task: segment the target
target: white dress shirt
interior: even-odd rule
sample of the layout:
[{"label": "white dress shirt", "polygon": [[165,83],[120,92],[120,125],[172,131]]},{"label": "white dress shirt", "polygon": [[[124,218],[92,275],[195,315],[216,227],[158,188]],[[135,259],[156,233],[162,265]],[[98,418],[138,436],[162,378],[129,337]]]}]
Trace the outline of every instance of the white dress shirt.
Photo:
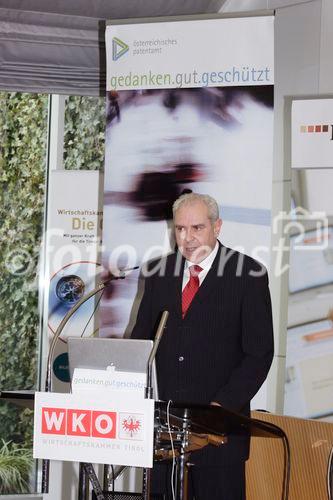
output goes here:
[{"label": "white dress shirt", "polygon": [[215,246],[211,253],[201,262],[198,264],[194,264],[193,262],[186,260],[185,263],[183,276],[182,289],[183,291],[190,278],[190,274],[189,267],[193,265],[199,265],[203,270],[198,274],[199,280],[199,287],[207,275],[210,269],[217,254],[219,246],[218,242],[216,242]]}]

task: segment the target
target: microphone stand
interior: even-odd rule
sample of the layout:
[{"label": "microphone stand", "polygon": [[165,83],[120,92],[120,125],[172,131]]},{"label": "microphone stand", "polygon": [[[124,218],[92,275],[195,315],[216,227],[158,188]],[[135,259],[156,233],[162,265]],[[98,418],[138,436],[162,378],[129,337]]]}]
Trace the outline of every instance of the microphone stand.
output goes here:
[{"label": "microphone stand", "polygon": [[[135,267],[130,269],[126,269],[122,271],[120,276],[111,275],[111,277],[100,283],[91,291],[85,295],[69,310],[60,323],[56,330],[50,346],[47,361],[47,370],[45,384],[45,392],[52,392],[52,363],[56,344],[65,326],[69,320],[81,306],[83,304],[88,300],[99,292],[103,291],[109,284],[112,280],[125,279],[126,276],[125,271],[129,271],[139,268]],[[48,493],[49,489],[49,469],[50,461],[46,459],[43,459],[42,464],[42,493]]]},{"label": "microphone stand", "polygon": [[[158,328],[156,333],[152,350],[148,359],[147,368],[147,385],[145,388],[145,399],[153,399],[152,374],[152,365],[155,358],[158,347],[164,331],[169,314],[169,311],[164,311],[161,317]],[[150,500],[150,490],[151,470],[148,468],[143,468],[143,500]]]},{"label": "microphone stand", "polygon": [[153,347],[149,356],[147,366],[147,385],[145,388],[145,399],[153,399],[152,376],[152,365],[155,358],[158,347],[163,334],[169,314],[169,312],[165,310],[162,314],[157,331],[155,337]]}]

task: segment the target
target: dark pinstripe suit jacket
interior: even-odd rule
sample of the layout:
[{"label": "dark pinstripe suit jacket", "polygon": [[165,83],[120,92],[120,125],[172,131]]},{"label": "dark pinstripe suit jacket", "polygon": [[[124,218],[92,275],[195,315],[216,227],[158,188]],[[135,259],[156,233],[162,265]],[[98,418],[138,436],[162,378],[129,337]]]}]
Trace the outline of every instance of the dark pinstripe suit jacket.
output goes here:
[{"label": "dark pinstripe suit jacket", "polygon": [[[220,245],[212,266],[192,302],[183,320],[181,311],[182,275],[185,261],[176,253],[150,264],[151,276],[145,279],[145,289],[131,338],[153,338],[161,312],[167,309],[170,314],[165,332],[160,344],[157,359],[158,382],[160,399],[205,404],[216,401],[226,408],[248,415],[250,401],[265,380],[273,358],[273,333],[270,297],[266,270],[257,262],[251,258]],[[236,436],[230,438],[228,444],[218,448],[209,447],[192,455],[192,461],[199,464],[215,465],[248,459],[249,440]]]}]

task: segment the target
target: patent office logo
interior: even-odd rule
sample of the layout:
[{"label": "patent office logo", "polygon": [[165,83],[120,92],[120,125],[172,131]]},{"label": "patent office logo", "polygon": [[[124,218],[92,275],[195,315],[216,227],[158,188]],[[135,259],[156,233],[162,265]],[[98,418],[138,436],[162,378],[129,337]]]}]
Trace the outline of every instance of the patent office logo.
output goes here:
[{"label": "patent office logo", "polygon": [[129,49],[129,46],[124,42],[118,38],[117,37],[113,37],[112,42],[112,57],[113,61],[117,60],[127,53]]}]

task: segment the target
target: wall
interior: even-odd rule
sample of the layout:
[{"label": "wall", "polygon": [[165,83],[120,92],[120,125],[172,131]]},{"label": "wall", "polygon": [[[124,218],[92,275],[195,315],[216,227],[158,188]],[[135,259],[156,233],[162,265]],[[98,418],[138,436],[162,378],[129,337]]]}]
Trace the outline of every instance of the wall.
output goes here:
[{"label": "wall", "polygon": [[[273,198],[272,216],[276,216],[281,211],[290,212],[291,186],[299,196],[297,201],[301,203],[308,185],[308,177],[314,175],[290,171],[290,122],[291,98],[313,96],[333,91],[333,70],[331,62],[331,49],[333,42],[333,33],[331,29],[333,18],[333,2],[329,0],[298,1],[276,0],[256,0],[251,3],[251,10],[247,1],[237,2],[231,0],[226,2],[222,12],[232,12],[248,10],[253,14],[254,9],[275,9],[275,102],[274,145]],[[288,272],[274,277],[274,265],[279,263],[276,249],[283,235],[283,229],[281,226],[277,233],[272,234],[272,253],[273,257],[270,284],[273,306],[275,337],[275,356],[267,384],[267,409],[279,413],[283,413],[286,349],[286,335],[288,316]],[[283,254],[282,267],[288,263],[288,253],[286,250]],[[326,183],[332,178],[326,173],[324,177]]]}]

